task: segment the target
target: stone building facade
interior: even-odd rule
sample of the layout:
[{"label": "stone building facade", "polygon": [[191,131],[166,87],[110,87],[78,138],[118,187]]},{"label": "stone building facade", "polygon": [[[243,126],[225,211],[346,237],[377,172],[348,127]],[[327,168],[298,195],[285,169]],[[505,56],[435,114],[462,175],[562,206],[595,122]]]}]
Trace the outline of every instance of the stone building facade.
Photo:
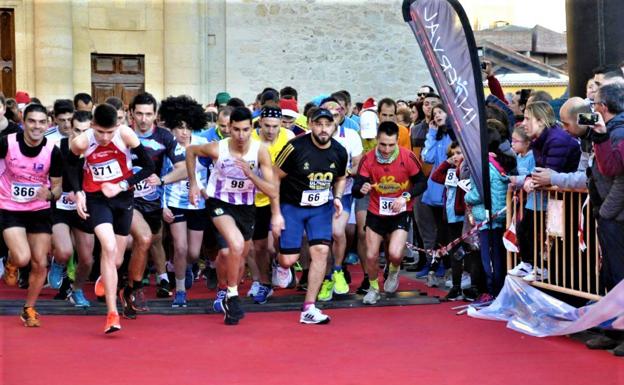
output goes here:
[{"label": "stone building facade", "polygon": [[[357,101],[369,96],[413,97],[421,84],[430,84],[431,80],[413,35],[401,16],[401,0],[353,1],[349,0],[57,0],[0,0],[0,8],[14,10],[15,74],[16,90],[26,90],[48,104],[57,98],[68,97],[78,92],[93,92],[94,64],[96,55],[134,55],[142,60],[141,68],[145,89],[159,98],[169,95],[188,94],[203,102],[211,102],[216,93],[224,90],[250,103],[265,86],[282,87],[288,84],[300,90],[300,100],[305,101],[319,94],[341,89],[349,89]],[[111,74],[111,81],[123,81],[125,74]]]}]

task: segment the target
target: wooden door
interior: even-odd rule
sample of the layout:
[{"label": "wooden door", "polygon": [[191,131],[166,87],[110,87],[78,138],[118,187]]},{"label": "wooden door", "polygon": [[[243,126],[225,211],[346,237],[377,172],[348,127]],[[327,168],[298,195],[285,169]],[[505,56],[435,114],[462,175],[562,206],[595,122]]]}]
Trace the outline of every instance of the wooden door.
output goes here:
[{"label": "wooden door", "polygon": [[95,103],[103,103],[109,96],[116,96],[123,100],[125,107],[129,104],[134,96],[144,91],[144,55],[139,55],[91,54],[92,97]]},{"label": "wooden door", "polygon": [[0,8],[0,90],[4,95],[6,97],[14,97],[16,92],[15,59],[15,40],[14,17],[14,10],[10,9]]}]

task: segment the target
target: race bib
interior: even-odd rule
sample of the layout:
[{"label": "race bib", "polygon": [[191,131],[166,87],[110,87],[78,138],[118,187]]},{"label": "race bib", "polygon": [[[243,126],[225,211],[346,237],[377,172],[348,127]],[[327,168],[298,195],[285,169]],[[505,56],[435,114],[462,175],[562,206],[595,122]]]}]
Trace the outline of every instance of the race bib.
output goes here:
[{"label": "race bib", "polygon": [[16,202],[22,203],[29,202],[35,199],[36,193],[38,189],[43,185],[40,184],[12,182],[11,187],[11,199]]},{"label": "race bib", "polygon": [[119,164],[116,159],[112,159],[105,162],[93,164],[89,165],[92,175],[94,181],[99,182],[104,182],[113,180],[123,176],[121,168]]},{"label": "race bib", "polygon": [[63,192],[60,197],[56,202],[56,209],[71,211],[76,210],[76,203],[69,200],[69,193],[65,192]]},{"label": "race bib", "polygon": [[463,191],[467,193],[470,192],[471,188],[471,180],[469,179],[465,179],[458,182],[458,187],[460,187]]},{"label": "race bib", "polygon": [[324,190],[307,190],[303,191],[302,195],[301,202],[300,201],[301,206],[320,206],[328,202],[329,198],[329,188]]},{"label": "race bib", "polygon": [[249,179],[244,179],[226,178],[224,188],[224,192],[232,192],[239,193],[252,191],[254,187],[253,182]]},{"label": "race bib", "polygon": [[405,202],[401,208],[400,208],[399,212],[393,212],[391,207],[394,202],[397,198],[380,197],[379,200],[379,211],[380,215],[385,216],[393,216],[405,211],[406,211],[406,204]]},{"label": "race bib", "polygon": [[155,191],[155,187],[149,184],[146,178],[134,185],[134,197],[144,197],[151,194]]},{"label": "race bib", "polygon": [[445,181],[445,185],[449,187],[457,187],[459,180],[456,173],[456,169],[452,168],[448,169]]}]

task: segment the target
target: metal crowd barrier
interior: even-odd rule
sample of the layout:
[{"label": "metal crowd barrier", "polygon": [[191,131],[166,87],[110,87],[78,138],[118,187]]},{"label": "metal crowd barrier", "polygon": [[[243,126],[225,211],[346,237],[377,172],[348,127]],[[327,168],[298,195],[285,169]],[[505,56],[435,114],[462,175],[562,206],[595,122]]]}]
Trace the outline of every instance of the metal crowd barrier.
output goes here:
[{"label": "metal crowd barrier", "polygon": [[[548,273],[532,282],[534,286],[574,296],[595,300],[599,299],[606,293],[600,282],[600,254],[595,221],[586,189],[581,190],[550,188],[536,190],[536,204],[538,191],[547,196],[548,203],[542,211],[525,209],[527,193],[522,190],[516,191],[510,188],[507,195],[507,229],[514,219],[518,225],[523,215],[532,215],[533,225],[524,227],[516,225],[516,232],[519,240],[523,231],[534,239],[533,250],[527,250],[532,254],[533,266],[542,269],[546,268]],[[507,269],[513,268],[521,260],[519,253],[507,251]],[[582,231],[578,231],[582,223]],[[582,248],[583,240],[586,248]]]}]

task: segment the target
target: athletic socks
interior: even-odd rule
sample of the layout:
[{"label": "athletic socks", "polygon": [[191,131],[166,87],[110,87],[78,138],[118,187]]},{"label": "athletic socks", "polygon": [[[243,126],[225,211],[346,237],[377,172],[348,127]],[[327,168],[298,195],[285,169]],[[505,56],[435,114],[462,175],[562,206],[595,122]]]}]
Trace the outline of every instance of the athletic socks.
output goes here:
[{"label": "athletic socks", "polygon": [[180,292],[184,292],[186,291],[185,286],[185,278],[179,279],[175,278],[176,284],[176,291]]},{"label": "athletic socks", "polygon": [[165,280],[167,282],[169,281],[167,273],[164,273],[157,276],[158,283],[159,283],[163,280]]},{"label": "athletic socks", "polygon": [[227,289],[227,298],[229,298],[233,297],[238,296],[238,291],[237,286],[228,286]]},{"label": "athletic socks", "polygon": [[315,304],[315,302],[304,302],[303,306],[303,310],[304,312],[308,310],[309,308],[314,306]]},{"label": "athletic socks", "polygon": [[333,268],[333,272],[338,272],[342,271],[342,266],[334,266]]},{"label": "athletic socks", "polygon": [[370,287],[378,291],[379,291],[379,284],[378,279],[369,279]]},{"label": "athletic socks", "polygon": [[392,263],[390,263],[389,267],[389,271],[391,272],[395,272],[399,270],[400,266],[401,265],[397,266]]}]

